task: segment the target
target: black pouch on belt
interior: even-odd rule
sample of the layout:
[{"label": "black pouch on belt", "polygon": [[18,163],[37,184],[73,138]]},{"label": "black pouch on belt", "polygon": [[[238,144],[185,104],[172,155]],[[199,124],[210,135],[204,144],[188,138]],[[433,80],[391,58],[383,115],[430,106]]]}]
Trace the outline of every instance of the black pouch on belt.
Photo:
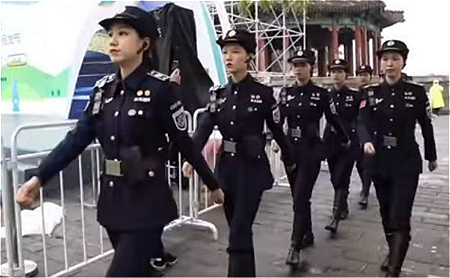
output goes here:
[{"label": "black pouch on belt", "polygon": [[248,136],[243,136],[241,140],[239,141],[238,146],[238,152],[242,152],[247,159],[251,160],[255,160],[260,159],[264,154],[265,156],[265,140],[260,136],[255,136],[252,135]]},{"label": "black pouch on belt", "polygon": [[140,147],[136,145],[130,147],[120,148],[120,155],[123,165],[123,169],[124,177],[127,183],[131,185],[135,185],[141,182],[145,179],[145,170],[140,148]]}]

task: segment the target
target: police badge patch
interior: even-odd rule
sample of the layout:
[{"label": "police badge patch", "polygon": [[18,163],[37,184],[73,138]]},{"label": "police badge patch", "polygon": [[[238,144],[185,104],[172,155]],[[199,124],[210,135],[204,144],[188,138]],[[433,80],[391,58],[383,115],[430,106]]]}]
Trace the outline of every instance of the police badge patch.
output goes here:
[{"label": "police badge patch", "polygon": [[273,118],[274,122],[277,124],[279,124],[281,119],[281,115],[279,107],[277,106],[276,108],[272,110]]},{"label": "police badge patch", "polygon": [[178,110],[172,113],[172,117],[176,126],[178,130],[183,131],[185,131],[187,128],[187,121],[186,116],[184,112],[184,108],[182,107],[181,106]]}]

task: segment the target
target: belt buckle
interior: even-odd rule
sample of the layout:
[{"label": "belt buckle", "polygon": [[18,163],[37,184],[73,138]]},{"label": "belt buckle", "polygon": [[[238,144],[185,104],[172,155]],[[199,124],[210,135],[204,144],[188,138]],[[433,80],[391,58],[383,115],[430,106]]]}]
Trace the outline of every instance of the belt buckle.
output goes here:
[{"label": "belt buckle", "polygon": [[121,161],[105,159],[105,170],[106,174],[112,176],[121,177],[123,176],[122,169]]},{"label": "belt buckle", "polygon": [[225,140],[223,141],[224,151],[227,152],[231,153],[235,153],[237,152],[236,149],[236,142],[233,142]]},{"label": "belt buckle", "polygon": [[383,136],[384,145],[387,146],[392,147],[396,147],[397,145],[397,138],[392,136]]},{"label": "belt buckle", "polygon": [[297,138],[301,138],[301,129],[291,129],[291,136]]}]

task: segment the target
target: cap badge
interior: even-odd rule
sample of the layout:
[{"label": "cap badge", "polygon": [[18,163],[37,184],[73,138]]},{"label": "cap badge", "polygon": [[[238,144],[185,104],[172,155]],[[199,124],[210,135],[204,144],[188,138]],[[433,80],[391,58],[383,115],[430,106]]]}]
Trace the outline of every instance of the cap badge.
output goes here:
[{"label": "cap badge", "polygon": [[396,43],[395,42],[391,40],[392,41],[388,41],[387,43],[387,46],[392,46]]},{"label": "cap badge", "polygon": [[303,51],[299,50],[297,53],[298,56],[302,56],[303,55]]},{"label": "cap badge", "polygon": [[232,37],[236,35],[236,31],[234,30],[230,30],[228,33],[228,37]]},{"label": "cap badge", "polygon": [[335,64],[340,64],[341,63],[340,60],[335,60]]}]

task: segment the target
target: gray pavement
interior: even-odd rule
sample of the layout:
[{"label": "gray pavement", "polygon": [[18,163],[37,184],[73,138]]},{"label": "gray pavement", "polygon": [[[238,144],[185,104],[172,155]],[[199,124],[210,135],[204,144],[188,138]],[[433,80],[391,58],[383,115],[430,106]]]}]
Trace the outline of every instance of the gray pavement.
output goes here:
[{"label": "gray pavement", "polygon": [[[379,265],[387,250],[380,220],[377,201],[372,186],[368,210],[359,210],[357,203],[360,186],[360,181],[355,169],[353,173],[349,199],[350,207],[350,217],[340,223],[338,234],[332,238],[324,228],[331,213],[333,194],[328,171],[324,165],[315,187],[312,199],[313,229],[315,236],[315,245],[302,253],[300,269],[293,271],[284,264],[289,245],[292,217],[292,203],[288,187],[277,187],[265,193],[253,227],[256,258],[257,276],[340,276],[351,277],[380,276]],[[403,269],[402,276],[422,277],[427,276],[449,276],[449,116],[442,116],[434,120],[435,133],[437,142],[439,167],[434,173],[429,173],[424,162],[424,173],[421,177],[413,210],[412,225],[412,240]],[[218,241],[213,240],[211,232],[186,225],[174,228],[164,234],[164,242],[167,250],[179,257],[178,263],[164,272],[164,276],[225,276],[227,268],[227,256],[226,252],[228,231],[223,209],[220,207],[205,214],[201,218],[215,224],[219,231]],[[67,232],[70,264],[83,261],[83,239],[81,235],[81,224],[80,207],[75,201],[80,192],[75,189],[65,191],[68,205],[67,212]],[[62,228],[60,225],[51,237],[47,237],[49,273],[54,273],[64,268],[64,260],[62,240]],[[97,255],[100,249],[98,242],[101,231],[95,223],[95,209],[86,209],[85,214],[87,231],[86,242],[87,258]],[[40,235],[24,238],[24,258],[35,260],[39,265],[39,275],[43,276],[42,241]],[[71,274],[75,276],[99,277],[104,275],[111,260],[110,256]],[[103,231],[105,250],[111,248]],[[421,145],[420,127],[418,133],[418,140]],[[86,196],[87,200],[91,200],[91,196]]]}]

